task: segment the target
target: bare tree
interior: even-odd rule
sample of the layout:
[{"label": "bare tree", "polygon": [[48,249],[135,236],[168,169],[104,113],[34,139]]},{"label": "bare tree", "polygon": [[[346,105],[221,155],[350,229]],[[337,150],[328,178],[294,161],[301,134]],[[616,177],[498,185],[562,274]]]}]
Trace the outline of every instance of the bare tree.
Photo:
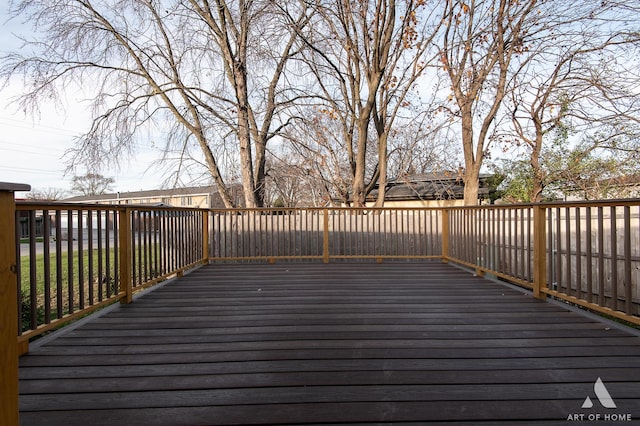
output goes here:
[{"label": "bare tree", "polygon": [[291,143],[291,154],[289,158],[298,158],[293,161],[299,176],[310,182],[309,188],[313,205],[338,204],[348,204],[350,199],[353,170],[350,166],[348,152],[342,132],[343,126],[339,121],[336,114],[328,110],[310,108],[304,121],[286,131],[286,137]]},{"label": "bare tree", "polygon": [[389,175],[398,178],[418,174],[423,174],[433,172],[444,172],[457,170],[462,160],[459,151],[458,141],[450,139],[443,124],[434,120],[429,114],[421,114],[417,119],[403,127],[395,129],[391,132],[389,143],[389,156],[388,165]]},{"label": "bare tree", "polygon": [[445,29],[437,42],[440,49],[440,58],[443,71],[451,83],[450,101],[456,105],[450,111],[461,127],[460,132],[465,165],[464,176],[464,201],[466,205],[477,204],[480,172],[490,142],[489,138],[496,117],[504,100],[510,65],[515,56],[523,53],[529,37],[535,37],[542,18],[538,11],[540,2],[533,0],[479,0],[467,3],[448,0],[444,6]]},{"label": "bare tree", "polygon": [[378,203],[383,203],[387,172],[388,138],[400,110],[409,106],[408,96],[429,61],[426,55],[430,46],[429,39],[434,31],[424,2],[411,0],[397,4],[395,0],[375,1],[317,0],[315,4],[315,18],[303,37],[308,46],[306,62],[316,79],[322,106],[318,109],[335,123],[339,123],[339,132],[348,160],[350,202],[357,206],[364,206],[366,194],[378,183],[382,189]]},{"label": "bare tree", "polygon": [[46,188],[34,189],[26,194],[26,198],[30,200],[45,201],[58,201],[66,197],[68,193],[65,189],[49,187],[50,188]]},{"label": "bare tree", "polygon": [[13,13],[32,22],[41,38],[23,41],[37,53],[29,58],[15,53],[3,58],[2,75],[5,79],[23,75],[26,91],[21,101],[25,107],[36,108],[40,99],[52,97],[59,100],[61,91],[83,85],[91,98],[95,118],[89,131],[79,139],[72,163],[101,163],[128,155],[136,148],[136,137],[144,137],[143,130],[166,139],[166,151],[185,152],[196,147],[227,207],[234,205],[220,160],[220,151],[232,144],[239,163],[246,205],[250,207],[261,205],[264,194],[266,144],[285,127],[290,119],[286,111],[296,94],[291,83],[283,78],[290,60],[296,53],[297,31],[306,24],[305,6],[287,2],[287,20],[282,19],[282,6],[271,0],[241,0],[237,2],[197,0],[163,2],[140,0],[48,2],[44,0],[22,0],[14,4]]},{"label": "bare tree", "polygon": [[270,155],[267,164],[267,195],[265,200],[270,206],[291,208],[305,206],[318,206],[324,204],[325,198],[321,188],[317,187],[317,182],[311,171],[312,161],[289,149],[280,149],[279,151]]},{"label": "bare tree", "polygon": [[[636,93],[640,85],[640,76],[637,72],[636,50],[640,41],[637,23],[640,18],[640,9],[635,2],[587,3],[577,5],[573,2],[558,1],[546,13],[555,15],[554,24],[547,27],[547,36],[527,45],[528,53],[515,67],[509,85],[507,108],[516,137],[515,144],[522,144],[529,159],[531,192],[528,199],[534,202],[542,201],[545,185],[562,181],[573,187],[583,185],[569,176],[579,174],[576,170],[592,170],[594,177],[601,171],[602,178],[617,167],[621,172],[627,156],[638,148],[632,142],[640,137],[640,101]],[[571,139],[578,139],[579,147],[571,148]],[[558,158],[562,154],[572,160],[567,163]],[[594,181],[584,185],[598,186]],[[596,158],[599,152],[603,158]]]},{"label": "bare tree", "polygon": [[82,195],[100,195],[112,191],[112,186],[115,182],[115,179],[111,177],[106,177],[100,174],[94,173],[88,173],[82,176],[74,176],[72,179],[72,192],[80,193]]}]

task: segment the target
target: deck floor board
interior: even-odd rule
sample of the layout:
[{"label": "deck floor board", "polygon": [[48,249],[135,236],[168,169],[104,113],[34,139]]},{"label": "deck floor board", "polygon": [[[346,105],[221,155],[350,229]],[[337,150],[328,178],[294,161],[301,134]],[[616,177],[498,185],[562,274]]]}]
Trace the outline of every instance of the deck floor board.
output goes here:
[{"label": "deck floor board", "polygon": [[[564,424],[572,413],[628,414],[640,420],[640,337],[506,286],[436,262],[432,263],[224,265],[208,265],[61,335],[20,358],[21,424],[26,425],[109,425],[330,424],[458,422],[462,424]],[[600,405],[593,384],[600,376],[618,407],[613,412]],[[595,402],[592,409],[580,408],[587,395]]]}]

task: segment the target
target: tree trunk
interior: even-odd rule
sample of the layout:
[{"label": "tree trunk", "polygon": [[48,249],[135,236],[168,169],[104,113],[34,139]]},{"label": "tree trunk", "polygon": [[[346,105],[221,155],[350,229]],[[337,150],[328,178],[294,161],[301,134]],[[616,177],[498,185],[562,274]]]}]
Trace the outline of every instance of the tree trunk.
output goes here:
[{"label": "tree trunk", "polygon": [[463,179],[464,185],[464,205],[470,206],[473,205],[478,205],[479,181],[479,168],[478,164],[474,164],[471,168],[465,169],[465,174]]},{"label": "tree trunk", "polygon": [[266,165],[265,161],[261,161],[263,162],[258,163],[256,167],[255,179],[254,190],[254,198],[256,203],[256,207],[265,207],[266,189]]},{"label": "tree trunk", "polygon": [[[463,179],[464,185],[464,205],[478,205],[479,178],[480,170],[483,153],[481,149],[474,150],[473,118],[472,111],[470,107],[465,108],[461,108],[462,122],[462,138],[465,166]],[[478,148],[481,148],[479,141]]]},{"label": "tree trunk", "polygon": [[537,132],[534,146],[531,153],[530,162],[532,169],[532,187],[530,197],[531,202],[537,203],[542,201],[542,192],[544,185],[544,179],[540,163],[540,153],[542,145],[542,132]]},{"label": "tree trunk", "polygon": [[378,150],[379,162],[378,194],[376,202],[374,207],[382,208],[384,205],[386,195],[386,191],[388,166],[387,157],[388,153],[387,144],[387,132],[382,132],[379,136]]},{"label": "tree trunk", "polygon": [[353,180],[352,199],[352,203],[354,207],[365,207],[366,189],[365,182],[366,160],[366,152],[368,133],[368,126],[370,119],[372,109],[373,101],[370,99],[358,118],[358,136],[355,171]]},{"label": "tree trunk", "polygon": [[385,207],[384,206],[386,195],[386,188],[387,182],[386,169],[384,175],[381,169],[378,184],[378,193],[376,201],[374,207],[379,208]]},{"label": "tree trunk", "polygon": [[365,192],[364,175],[363,173],[359,173],[358,169],[362,169],[364,172],[364,167],[357,167],[356,177],[354,177],[352,193],[352,207],[365,207]]},{"label": "tree trunk", "polygon": [[242,185],[245,199],[245,207],[250,208],[256,208],[257,204],[255,196],[254,185],[254,180],[252,162],[252,158],[250,140],[248,139],[248,135],[243,135],[240,129],[239,139],[240,145],[240,161]]},{"label": "tree trunk", "polygon": [[248,94],[245,64],[238,62],[234,63],[234,75],[236,87],[238,127],[238,135],[240,151],[240,163],[242,184],[245,198],[245,208],[254,208],[258,207],[254,182],[253,164],[248,104]]},{"label": "tree trunk", "polygon": [[261,138],[260,140],[255,142],[256,150],[254,184],[253,183],[255,201],[257,207],[264,207],[265,203],[266,191],[266,142]]}]

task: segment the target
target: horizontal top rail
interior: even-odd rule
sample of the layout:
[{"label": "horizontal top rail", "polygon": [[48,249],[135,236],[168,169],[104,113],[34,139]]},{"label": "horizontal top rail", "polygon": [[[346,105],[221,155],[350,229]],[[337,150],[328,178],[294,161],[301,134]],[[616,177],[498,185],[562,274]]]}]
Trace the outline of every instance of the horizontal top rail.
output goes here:
[{"label": "horizontal top rail", "polygon": [[364,213],[365,214],[371,212],[400,211],[442,211],[444,208],[436,207],[352,207],[334,206],[332,207],[273,207],[251,208],[237,208],[229,209],[225,208],[209,209],[212,213],[219,213],[238,212],[242,213],[247,212],[257,212],[261,213],[276,212],[298,212],[302,211],[309,212],[316,212],[321,213],[326,210],[331,211],[337,211],[348,212],[348,211]]},{"label": "horizontal top rail", "polygon": [[[535,203],[489,204],[466,206],[429,207],[416,206],[396,207],[357,207],[335,206],[313,207],[282,207],[238,208],[211,208],[160,206],[140,204],[120,204],[72,203],[60,201],[16,200],[16,207],[34,209],[71,208],[76,209],[80,206],[85,209],[115,209],[119,210],[128,209],[153,210],[174,210],[197,211],[226,212],[233,211],[244,212],[255,211],[259,212],[278,211],[318,211],[329,210],[366,212],[371,211],[391,211],[395,210],[410,211],[424,210],[429,211],[455,210],[492,209],[514,209],[538,206],[545,208],[568,207],[628,206],[640,205],[640,198],[621,199],[561,201],[546,201]],[[25,189],[16,189],[21,192]]]},{"label": "horizontal top rail", "polygon": [[548,201],[536,203],[524,203],[502,204],[492,204],[469,206],[454,206],[435,208],[439,210],[467,210],[488,209],[507,210],[529,208],[537,207],[545,209],[563,207],[587,207],[634,206],[640,205],[640,198],[631,198],[633,199],[605,200],[581,201]]}]

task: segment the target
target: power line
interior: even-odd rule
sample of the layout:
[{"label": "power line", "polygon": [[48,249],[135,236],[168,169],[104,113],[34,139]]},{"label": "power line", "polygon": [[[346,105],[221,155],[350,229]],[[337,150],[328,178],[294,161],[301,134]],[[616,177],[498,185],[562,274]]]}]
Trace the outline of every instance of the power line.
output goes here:
[{"label": "power line", "polygon": [[[37,149],[39,153],[43,153],[44,149],[47,155],[54,151],[56,151],[62,154],[67,151],[62,148],[54,146],[41,146],[29,144],[18,143],[0,139],[0,145],[8,145],[12,148],[3,148],[3,150],[10,150],[17,151],[15,147],[20,147],[20,148],[24,147]],[[28,151],[23,151],[26,152]]]},{"label": "power line", "polygon": [[47,152],[39,151],[40,152],[16,149],[10,148],[2,148],[0,151],[5,152],[5,151],[14,152],[21,154],[25,154],[32,155],[50,157],[52,153],[51,152]]},{"label": "power line", "polygon": [[61,171],[45,170],[41,169],[23,168],[18,167],[0,166],[0,172],[5,171],[9,171],[21,173],[40,174],[44,174],[60,176],[64,173]]},{"label": "power line", "polygon": [[45,131],[49,133],[52,131],[56,132],[61,135],[66,136],[75,136],[82,132],[42,124],[34,123],[30,124],[24,121],[8,117],[0,117],[0,122],[4,121],[6,123],[0,123],[4,126],[11,126],[11,127],[27,129],[37,131]]}]

